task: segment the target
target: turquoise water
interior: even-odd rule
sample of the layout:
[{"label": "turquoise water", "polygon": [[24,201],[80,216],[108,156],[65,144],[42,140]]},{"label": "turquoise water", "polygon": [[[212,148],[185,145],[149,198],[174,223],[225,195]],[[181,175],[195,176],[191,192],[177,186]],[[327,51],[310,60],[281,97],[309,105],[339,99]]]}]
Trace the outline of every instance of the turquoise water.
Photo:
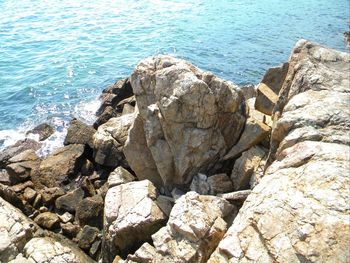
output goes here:
[{"label": "turquoise water", "polygon": [[349,0],[310,0],[306,1],[248,0],[163,0],[140,1],[124,0],[114,1],[104,0],[96,1],[82,0],[58,1],[0,0],[0,146],[6,144],[12,139],[20,139],[22,131],[45,120],[53,124],[63,133],[67,121],[73,116],[92,122],[94,111],[98,105],[96,98],[104,87],[120,78],[129,75],[137,62],[143,58],[160,53],[165,53],[187,59],[202,68],[238,84],[257,83],[268,68],[280,64],[287,59],[294,44],[299,38],[305,38],[345,51],[343,32],[348,30],[349,16]]}]

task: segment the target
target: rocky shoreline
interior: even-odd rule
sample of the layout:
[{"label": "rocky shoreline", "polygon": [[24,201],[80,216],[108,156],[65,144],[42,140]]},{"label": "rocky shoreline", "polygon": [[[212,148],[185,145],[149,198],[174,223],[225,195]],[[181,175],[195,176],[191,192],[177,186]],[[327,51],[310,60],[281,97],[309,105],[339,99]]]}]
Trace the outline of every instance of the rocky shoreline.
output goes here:
[{"label": "rocky shoreline", "polygon": [[[300,39],[293,50],[289,61],[278,67],[269,69],[257,86],[239,87],[200,69],[186,61],[167,56],[158,56],[141,61],[130,76],[103,90],[96,122],[91,127],[74,118],[71,122],[63,146],[44,158],[39,157],[36,153],[41,143],[27,138],[0,152],[0,262],[114,262],[349,262],[350,228],[349,200],[350,142],[350,81],[349,77],[350,55]],[[37,134],[40,141],[47,139],[53,131],[50,126],[43,124],[28,133]]]}]

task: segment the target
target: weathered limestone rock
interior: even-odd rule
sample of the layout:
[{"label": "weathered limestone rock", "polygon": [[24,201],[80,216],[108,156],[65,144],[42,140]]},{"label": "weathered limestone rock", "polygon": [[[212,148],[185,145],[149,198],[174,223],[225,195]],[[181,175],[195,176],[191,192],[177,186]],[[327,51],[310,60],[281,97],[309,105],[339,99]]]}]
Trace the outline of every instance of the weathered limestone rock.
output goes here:
[{"label": "weathered limestone rock", "polygon": [[89,145],[92,149],[93,147],[93,136],[96,131],[94,128],[76,119],[74,119],[70,122],[66,137],[64,141],[64,145],[74,144],[78,144]]},{"label": "weathered limestone rock", "polygon": [[54,132],[54,128],[50,125],[47,123],[43,123],[41,124],[40,124],[31,130],[26,133],[26,135],[31,134],[35,134],[39,135],[39,141],[43,141],[50,137]]},{"label": "weathered limestone rock", "polygon": [[205,262],[213,251],[224,234],[228,225],[223,219],[231,213],[234,207],[225,200],[221,198],[213,196],[201,196],[194,192],[189,192],[177,200],[171,212],[167,225],[152,236],[154,248],[145,243],[133,256],[127,257],[137,262],[148,262],[147,260],[141,261],[153,256],[154,260],[150,262]]},{"label": "weathered limestone rock", "polygon": [[128,135],[128,131],[134,120],[135,115],[131,114],[127,114],[116,118],[112,118],[107,122],[99,127],[97,131],[93,137],[94,151],[94,155],[95,161],[99,164],[113,167],[117,166],[124,157],[123,152],[123,147]]},{"label": "weathered limestone rock", "polygon": [[43,204],[49,207],[50,205],[55,203],[56,199],[61,196],[65,195],[65,191],[62,189],[58,187],[52,187],[50,188],[45,188],[40,190],[40,196],[41,194]]},{"label": "weathered limestone rock", "polygon": [[237,144],[233,146],[230,150],[224,157],[225,160],[237,157],[239,154],[245,151],[255,145],[263,141],[270,133],[271,128],[267,125],[264,123],[259,121],[252,118],[249,118],[246,123],[244,130]]},{"label": "weathered limestone rock", "polygon": [[251,194],[251,190],[240,190],[242,191],[237,191],[229,193],[218,194],[218,196],[223,198],[229,201],[242,201],[246,200],[249,195]]},{"label": "weathered limestone rock", "polygon": [[44,186],[49,187],[58,187],[64,185],[69,180],[69,176],[74,175],[81,166],[84,150],[84,145],[78,144],[73,144],[60,148],[53,153],[47,156],[41,163],[39,169],[39,174],[32,176],[32,180],[36,185],[36,189]]},{"label": "weathered limestone rock", "polygon": [[[237,141],[243,128],[246,117],[246,112],[243,94],[238,91],[238,87],[229,82],[222,80],[210,73],[204,72],[185,61],[168,56],[158,56],[144,60],[138,64],[130,79],[139,111],[137,121],[131,128],[129,137],[124,148],[124,153],[129,164],[139,179],[148,178],[158,184],[158,180],[152,180],[156,177],[161,178],[164,185],[183,184],[189,184],[194,175],[210,167],[223,157],[226,153]],[[143,160],[133,160],[142,156],[146,156],[147,162]],[[145,136],[135,136],[134,133],[143,133]]]},{"label": "weathered limestone rock", "polygon": [[135,178],[130,172],[123,168],[123,167],[120,166],[115,169],[115,170],[111,172],[108,178],[108,186],[109,188],[122,184],[134,181],[135,179]]},{"label": "weathered limestone rock", "polygon": [[37,229],[36,225],[32,223],[32,221],[27,218],[17,209],[1,198],[0,199],[0,262],[7,262],[15,258],[22,250],[25,245],[34,235]]},{"label": "weathered limestone rock", "polygon": [[0,168],[4,168],[9,164],[8,160],[17,155],[26,150],[27,150],[31,149],[35,151],[39,149],[41,145],[40,143],[34,140],[30,139],[24,139],[26,140],[21,140],[16,142],[15,144],[8,147],[2,151],[0,153]]},{"label": "weathered limestone rock", "polygon": [[238,190],[245,189],[249,188],[250,179],[261,165],[263,158],[267,158],[267,152],[258,146],[255,146],[244,152],[241,157],[236,160],[231,174],[231,179],[234,186],[234,190]]},{"label": "weathered limestone rock", "polygon": [[15,183],[22,182],[30,178],[31,173],[36,171],[38,168],[40,164],[40,159],[35,153],[35,152],[31,149],[24,151],[13,157],[9,159],[9,163],[6,167],[6,170],[10,177],[11,184]]},{"label": "weathered limestone rock", "polygon": [[248,197],[235,220],[209,262],[271,262],[350,262],[349,246],[350,242],[349,187],[350,153],[349,141],[350,121],[350,87],[349,70],[350,58],[349,54],[339,52],[302,40],[297,43],[289,60],[289,70],[281,90],[279,100],[275,107],[274,114],[275,119],[270,154],[270,165],[267,169],[264,176]]},{"label": "weathered limestone rock", "polygon": [[61,223],[60,226],[62,230],[62,233],[66,236],[70,238],[72,238],[76,237],[78,233],[79,233],[81,229],[79,225],[71,223],[72,222],[68,222],[66,223]]},{"label": "weathered limestone rock", "polygon": [[58,227],[59,225],[60,220],[57,214],[49,212],[45,212],[40,214],[33,220],[40,226],[46,229],[54,229]]},{"label": "weathered limestone rock", "polygon": [[145,181],[132,182],[116,186],[109,189],[105,198],[104,227],[104,242],[102,251],[105,262],[112,262],[114,258],[117,254],[126,256],[130,252],[132,252],[142,244],[151,239],[151,235],[161,228],[166,218],[162,211],[155,202],[157,197],[156,189],[150,181],[144,180]]},{"label": "weathered limestone rock", "polygon": [[24,191],[23,196],[24,200],[25,200],[30,203],[32,203],[34,200],[37,194],[37,192],[33,189],[29,187],[27,187]]},{"label": "weathered limestone rock", "polygon": [[281,90],[284,79],[285,80],[288,70],[289,63],[285,63],[279,67],[271,68],[267,71],[257,89],[257,95],[255,103],[255,109],[256,109],[264,113],[264,114],[271,115],[274,107],[277,101],[279,92]]},{"label": "weathered limestone rock", "polygon": [[83,200],[84,196],[84,191],[80,188],[78,188],[64,195],[57,198],[55,202],[55,204],[57,209],[67,211],[73,213],[77,210],[76,209],[81,201]]},{"label": "weathered limestone rock", "polygon": [[49,262],[66,263],[70,263],[74,262],[79,263],[93,263],[94,261],[83,253],[82,251],[74,247],[71,243],[67,243],[59,242],[53,238],[47,237],[43,237],[39,238],[33,238],[25,245],[24,250],[24,255],[30,262],[43,263]]}]

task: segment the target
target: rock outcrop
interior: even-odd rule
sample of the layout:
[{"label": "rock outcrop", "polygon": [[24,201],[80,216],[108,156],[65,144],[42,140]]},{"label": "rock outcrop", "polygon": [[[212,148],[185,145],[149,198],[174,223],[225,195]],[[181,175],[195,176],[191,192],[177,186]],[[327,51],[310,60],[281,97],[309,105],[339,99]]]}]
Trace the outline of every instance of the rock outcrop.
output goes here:
[{"label": "rock outcrop", "polygon": [[[202,71],[188,62],[168,56],[158,56],[144,60],[138,64],[130,79],[139,112],[134,124],[131,128],[129,137],[124,148],[124,153],[129,164],[139,179],[148,178],[157,184],[161,181],[165,185],[170,185],[176,184],[181,185],[190,183],[193,176],[202,170],[206,170],[220,160],[237,141],[245,124],[246,110],[243,95],[239,92],[238,87],[229,82],[222,80],[210,73]],[[146,156],[147,162],[143,160],[136,160],[138,156]],[[145,136],[133,136],[142,132]]]},{"label": "rock outcrop", "polygon": [[239,214],[212,256],[209,262],[348,262],[350,258],[349,246],[350,242],[349,187],[350,182],[349,175],[350,166],[349,161],[350,102],[349,54],[339,52],[302,40],[296,45],[290,58],[288,72],[279,95],[279,99],[274,109],[274,125],[271,144],[269,166],[260,182],[248,197]]},{"label": "rock outcrop", "polygon": [[234,217],[234,207],[225,200],[221,198],[212,196],[203,196],[193,192],[189,192],[177,200],[171,212],[167,225],[152,236],[154,248],[147,244],[141,247],[133,256],[129,255],[128,260],[138,262],[147,262],[144,258],[145,250],[148,250],[148,262],[205,262],[216,247],[218,243],[224,235],[227,228],[227,224],[225,220],[229,216]]},{"label": "rock outcrop", "polygon": [[156,203],[157,195],[156,189],[152,183],[147,180],[136,182],[132,182],[116,186],[109,189],[105,198],[104,227],[103,258],[105,262],[112,262],[116,255],[121,255],[125,256],[129,253],[134,251],[145,242],[149,241],[152,235],[162,227],[166,219],[165,215]]}]

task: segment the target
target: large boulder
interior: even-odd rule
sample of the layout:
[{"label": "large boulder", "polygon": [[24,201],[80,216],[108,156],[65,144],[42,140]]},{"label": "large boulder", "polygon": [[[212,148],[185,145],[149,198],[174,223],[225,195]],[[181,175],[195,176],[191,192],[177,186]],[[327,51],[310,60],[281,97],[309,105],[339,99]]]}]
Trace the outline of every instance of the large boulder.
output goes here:
[{"label": "large boulder", "polygon": [[74,246],[73,242],[69,242],[66,239],[65,242],[60,242],[54,238],[48,237],[38,237],[32,239],[25,245],[23,254],[30,262],[43,263],[49,262],[66,263],[72,263],[70,262],[79,263],[91,263],[95,262],[90,258],[82,251]]},{"label": "large boulder", "polygon": [[[129,137],[124,148],[124,153],[129,164],[139,179],[148,178],[158,185],[159,180],[166,185],[181,185],[190,183],[193,176],[199,172],[204,171],[211,167],[227,153],[238,140],[245,123],[246,113],[244,98],[237,86],[229,82],[222,80],[210,73],[202,71],[191,64],[185,61],[168,56],[158,56],[144,60],[138,64],[130,79],[135,96],[139,112],[137,121],[131,128]],[[142,136],[133,136],[135,130],[145,135]],[[147,160],[139,160],[140,156],[147,156]]]},{"label": "large boulder", "polygon": [[145,181],[133,182],[116,186],[109,189],[105,198],[104,219],[104,231],[103,254],[104,262],[112,262],[116,254],[125,256],[129,253],[134,251],[145,242],[151,240],[151,236],[162,227],[166,219],[165,215],[156,203],[157,195],[156,189],[150,181],[144,180]]},{"label": "large boulder", "polygon": [[148,262],[147,260],[142,261],[146,253],[154,260],[149,262],[206,262],[227,230],[227,217],[234,216],[234,207],[228,202],[221,198],[213,196],[203,196],[193,192],[189,192],[177,200],[171,212],[167,225],[152,236],[154,247],[147,244],[143,245],[134,255],[127,258],[131,261],[140,262]]},{"label": "large boulder", "polygon": [[9,163],[9,159],[21,153],[22,152],[30,149],[34,151],[38,150],[41,146],[42,145],[38,142],[34,140],[26,138],[26,139],[18,141],[13,145],[9,146],[0,152],[0,168],[5,168]]},{"label": "large boulder", "polygon": [[76,119],[72,119],[70,123],[64,142],[64,145],[75,144],[84,144],[89,145],[92,149],[93,147],[93,136],[96,131],[93,127],[86,124]]},{"label": "large boulder", "polygon": [[12,184],[13,184],[25,181],[29,179],[32,173],[35,173],[39,167],[41,159],[39,158],[33,150],[29,149],[29,150],[24,151],[13,157],[9,159],[9,163],[6,167],[6,170],[9,176],[11,183]]},{"label": "large boulder", "polygon": [[34,235],[38,228],[33,222],[24,216],[20,211],[4,200],[0,197],[0,262],[7,262],[15,258],[20,253],[21,253],[25,245]]},{"label": "large boulder", "polygon": [[66,146],[62,147],[46,157],[41,163],[39,169],[39,173],[31,177],[37,188],[50,187],[59,187],[64,185],[68,183],[71,176],[75,176],[82,164],[83,157],[84,151],[84,145],[78,144],[73,144]]},{"label": "large boulder", "polygon": [[302,40],[296,44],[289,61],[289,70],[280,92],[280,96],[274,110],[274,126],[270,153],[269,166],[260,182],[248,197],[235,220],[209,262],[280,262],[350,262],[350,245],[349,189],[350,180],[349,175],[350,166],[349,157],[350,107],[350,87],[349,70],[350,58],[349,54],[339,52]]},{"label": "large boulder", "polygon": [[124,158],[123,147],[127,139],[129,129],[133,122],[135,117],[133,114],[128,114],[116,118],[112,118],[108,121],[100,126],[97,131],[93,136],[94,156],[96,163],[103,165],[113,167],[117,167]]}]

